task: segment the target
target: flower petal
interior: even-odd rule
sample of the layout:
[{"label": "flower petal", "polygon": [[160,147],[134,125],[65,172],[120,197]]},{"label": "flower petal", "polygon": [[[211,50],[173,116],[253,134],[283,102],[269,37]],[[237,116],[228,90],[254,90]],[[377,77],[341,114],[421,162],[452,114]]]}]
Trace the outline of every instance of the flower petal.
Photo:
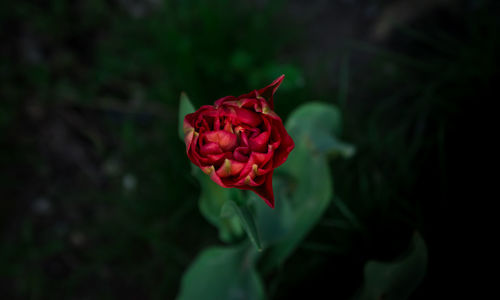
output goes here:
[{"label": "flower petal", "polygon": [[235,134],[228,132],[224,130],[218,130],[216,131],[212,131],[206,132],[203,136],[204,139],[209,142],[217,143],[223,151],[231,151],[236,147],[237,143],[237,137]]},{"label": "flower petal", "polygon": [[216,108],[224,104],[225,103],[232,101],[236,99],[234,96],[226,96],[224,97],[219,99],[215,101],[215,106]]},{"label": "flower petal", "polygon": [[284,163],[287,159],[290,152],[294,149],[295,145],[294,142],[288,133],[282,125],[282,128],[279,128],[281,142],[279,147],[274,156],[274,163],[273,167],[275,168],[279,166]]},{"label": "flower petal", "polygon": [[285,75],[282,75],[276,79],[269,85],[257,91],[260,96],[264,97],[267,101],[272,111],[273,110],[274,110],[273,96],[276,91],[282,82],[284,78]]},{"label": "flower petal", "polygon": [[266,151],[268,147],[267,146],[269,140],[270,134],[269,132],[263,132],[261,133],[255,137],[249,139],[249,144],[251,151],[262,152]]},{"label": "flower petal", "polygon": [[272,179],[273,171],[272,171],[267,174],[267,176],[262,184],[256,187],[252,187],[249,189],[253,191],[264,200],[266,204],[272,208],[274,208],[275,204],[274,193],[273,194],[272,183]]},{"label": "flower petal", "polygon": [[234,108],[234,109],[236,116],[236,120],[241,123],[247,124],[252,127],[256,127],[263,121],[257,113],[245,108]]},{"label": "flower petal", "polygon": [[200,146],[200,155],[201,153],[204,157],[205,156],[209,154],[218,154],[222,153],[222,151],[220,147],[217,143],[210,142],[208,143]]},{"label": "flower petal", "polygon": [[249,157],[249,148],[247,147],[238,147],[234,150],[233,155],[234,159],[240,161],[240,162],[244,162],[248,161]]},{"label": "flower petal", "polygon": [[232,160],[226,158],[224,162],[219,168],[216,172],[218,176],[222,178],[231,176],[235,176],[238,175],[245,165],[245,163],[240,162]]},{"label": "flower petal", "polygon": [[219,176],[218,176],[214,166],[212,166],[202,169],[206,174],[210,176],[210,177],[214,182],[220,186],[225,188],[229,188],[230,186],[225,185]]}]

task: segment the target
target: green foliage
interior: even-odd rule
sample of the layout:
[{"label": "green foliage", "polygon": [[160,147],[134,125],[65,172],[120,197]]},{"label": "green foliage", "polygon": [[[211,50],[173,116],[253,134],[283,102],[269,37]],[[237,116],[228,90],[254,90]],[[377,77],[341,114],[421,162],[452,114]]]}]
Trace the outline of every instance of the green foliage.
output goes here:
[{"label": "green foliage", "polygon": [[365,300],[370,300],[383,299],[392,300],[407,299],[420,283],[423,279],[426,272],[427,264],[427,248],[425,243],[420,234],[415,233],[411,241],[411,244],[406,253],[394,261],[390,262],[370,261],[366,263],[364,270],[364,284],[354,299]]},{"label": "green foliage", "polygon": [[[226,202],[222,208],[221,213],[221,218],[229,218],[235,215],[237,215],[250,240],[257,250],[260,251],[262,250],[262,244],[259,232],[255,222],[254,217],[246,202],[236,201],[235,199],[231,199]],[[232,192],[241,195],[241,192],[239,191],[232,190]]]},{"label": "green foliage", "polygon": [[351,157],[355,151],[354,147],[346,143],[340,141],[337,136],[341,133],[341,114],[337,107],[321,103],[311,102],[293,112],[292,116],[287,120],[287,129],[292,133],[294,138],[300,141],[306,139],[307,148],[312,152],[322,154],[327,154],[334,155],[339,154],[346,158]]},{"label": "green foliage", "polygon": [[249,300],[255,300],[264,299],[264,291],[263,286],[254,266],[255,265],[256,253],[253,246],[243,245],[228,247],[215,247],[204,250],[194,261],[184,275],[182,280],[180,292],[177,300],[200,300],[207,299],[230,300],[242,299]]},{"label": "green foliage", "polygon": [[[335,106],[319,103],[308,103],[297,108],[289,117],[286,124],[286,128],[296,143],[296,147],[286,162],[278,171],[287,175],[290,192],[290,214],[285,215],[292,221],[283,221],[290,226],[283,238],[270,248],[262,264],[264,273],[283,263],[318,221],[331,201],[333,194],[333,186],[328,161],[327,154],[338,150],[337,144],[332,142],[329,148],[324,147],[325,140],[336,141],[336,134],[340,134],[341,128],[341,120],[340,113]],[[342,143],[345,148],[353,149],[352,146]],[[352,150],[345,154],[350,155]],[[277,206],[282,204],[278,202]]]},{"label": "green foliage", "polygon": [[200,183],[201,191],[199,202],[199,208],[203,215],[210,223],[218,228],[219,232],[219,236],[223,241],[228,242],[234,241],[240,238],[243,233],[243,229],[239,220],[240,215],[227,215],[221,216],[222,209],[226,203],[234,201],[234,191],[219,186],[211,180],[209,176],[205,174],[196,166],[192,165],[193,173]]},{"label": "green foliage", "polygon": [[296,148],[289,158],[289,160],[280,172],[288,172],[294,179],[293,183],[297,185],[292,187],[292,197],[290,200],[293,224],[281,241],[271,247],[268,252],[263,267],[264,271],[268,271],[278,265],[282,264],[309,232],[319,219],[331,200],[332,195],[332,180],[329,170],[327,158],[322,155],[314,154],[308,149],[306,140],[296,140]]},{"label": "green foliage", "polygon": [[[293,26],[284,1],[243,1],[212,0],[166,1],[49,0],[45,1],[4,1],[0,3],[1,44],[0,49],[0,201],[2,236],[0,251],[3,299],[88,298],[133,298],[172,299],[177,292],[181,276],[199,250],[221,240],[232,245],[245,239],[245,229],[236,213],[227,219],[220,216],[223,205],[232,197],[197,169],[193,177],[182,143],[178,143],[178,94],[188,90],[196,105],[209,103],[221,96],[249,91],[285,72],[286,78],[279,91],[275,109],[283,117],[307,99],[330,99],[338,105],[346,122],[341,136],[334,117],[311,121],[307,128],[328,128],[309,137],[308,145],[298,143],[288,162],[274,173],[275,208],[271,209],[253,193],[248,193],[248,214],[253,214],[263,250],[256,261],[263,271],[273,270],[265,288],[281,290],[281,298],[290,297],[285,281],[321,278],[324,259],[353,261],[392,250],[401,237],[393,232],[402,227],[418,228],[424,238],[433,242],[432,280],[448,273],[439,263],[450,248],[440,249],[439,227],[455,185],[450,179],[450,165],[462,165],[447,155],[468,147],[457,142],[471,115],[488,98],[498,66],[498,8],[496,1],[478,1],[464,11],[458,5],[454,22],[425,19],[432,28],[407,29],[388,44],[368,45],[342,50],[337,98],[332,73],[339,53],[326,51],[310,36],[300,36],[310,25]],[[323,195],[331,194],[324,181],[310,183],[320,187],[317,194],[298,200],[293,196],[314,172],[330,173],[318,163],[327,157],[352,155],[354,148],[341,142],[340,136],[356,144],[356,157],[328,163],[336,183],[330,206]],[[373,261],[368,264],[365,295],[402,295],[396,277],[368,275],[389,268],[405,279],[404,271]],[[327,270],[329,275],[342,279],[334,289],[335,298],[343,287],[360,283],[347,275],[361,273],[359,265],[349,264]],[[324,200],[310,216],[303,216],[300,211],[310,197]],[[35,204],[41,198],[50,204],[49,212],[37,213]],[[207,268],[211,273],[190,282],[193,287],[220,271]],[[320,222],[315,221],[323,204],[328,206]],[[289,129],[307,132],[299,122]],[[330,106],[322,106],[334,116],[340,113]],[[306,166],[292,161],[313,158]],[[311,223],[311,231],[295,229]],[[139,15],[134,8],[146,7]],[[315,56],[319,66],[310,65]],[[247,242],[249,251],[256,247]]]},{"label": "green foliage", "polygon": [[273,175],[273,188],[275,196],[275,202],[276,204],[274,209],[270,209],[268,205],[264,202],[256,195],[252,193],[249,196],[249,198],[256,208],[256,222],[261,235],[264,248],[268,248],[273,245],[283,240],[293,227],[294,223],[294,216],[291,209],[290,194],[290,190],[291,186],[287,180],[283,178],[283,174],[278,173]]}]

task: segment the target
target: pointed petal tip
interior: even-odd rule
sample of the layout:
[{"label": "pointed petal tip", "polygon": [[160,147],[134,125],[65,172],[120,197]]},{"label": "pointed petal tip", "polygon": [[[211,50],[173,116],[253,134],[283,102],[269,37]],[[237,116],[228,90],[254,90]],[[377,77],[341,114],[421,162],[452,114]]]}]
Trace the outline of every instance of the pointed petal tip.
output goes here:
[{"label": "pointed petal tip", "polygon": [[264,183],[263,185],[253,188],[250,189],[253,190],[269,207],[274,208],[275,206],[275,200],[273,191],[272,186],[272,175],[273,171],[272,171],[267,174],[267,178]]},{"label": "pointed petal tip", "polygon": [[272,110],[274,109],[273,96],[281,84],[285,76],[283,73],[282,75],[275,79],[272,83],[265,87],[256,91],[258,96],[259,95],[265,98],[271,109]]},{"label": "pointed petal tip", "polygon": [[259,195],[261,199],[263,199],[266,204],[271,208],[274,209],[275,205],[274,200],[274,198],[268,199],[263,197],[262,195],[258,194]]},{"label": "pointed petal tip", "polygon": [[273,94],[280,85],[284,79],[285,75],[286,74],[282,74],[282,75],[275,79],[275,80],[269,85],[274,87],[273,92]]}]

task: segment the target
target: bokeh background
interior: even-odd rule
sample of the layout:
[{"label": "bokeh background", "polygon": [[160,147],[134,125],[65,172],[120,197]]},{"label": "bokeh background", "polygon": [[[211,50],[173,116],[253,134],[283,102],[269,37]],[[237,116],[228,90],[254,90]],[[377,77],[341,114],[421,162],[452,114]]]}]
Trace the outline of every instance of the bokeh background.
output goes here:
[{"label": "bokeh background", "polygon": [[480,99],[488,99],[498,61],[499,1],[447,0],[339,0],[335,1],[199,0],[35,0],[0,2],[0,291],[3,299],[174,299],[183,273],[202,248],[220,243],[215,229],[201,216],[197,204],[199,185],[190,174],[185,149],[177,136],[177,111],[180,92],[185,91],[197,107],[227,95],[238,95],[264,86],[283,73],[286,77],[275,98],[276,110],[284,119],[298,105],[315,99],[340,106],[344,121],[343,139],[355,145],[358,151],[352,159],[332,161],[335,196],[342,200],[359,223],[355,230],[338,222],[341,209],[333,204],[291,258],[279,269],[263,278],[270,299],[288,299],[295,295],[325,293],[336,299],[349,299],[362,283],[363,265],[369,260],[392,260],[405,250],[415,231],[426,240],[429,258],[426,277],[411,298],[422,299],[449,295],[454,234],[450,214],[465,179],[459,174],[464,162],[459,150],[468,139],[463,134],[469,126],[468,111]]}]

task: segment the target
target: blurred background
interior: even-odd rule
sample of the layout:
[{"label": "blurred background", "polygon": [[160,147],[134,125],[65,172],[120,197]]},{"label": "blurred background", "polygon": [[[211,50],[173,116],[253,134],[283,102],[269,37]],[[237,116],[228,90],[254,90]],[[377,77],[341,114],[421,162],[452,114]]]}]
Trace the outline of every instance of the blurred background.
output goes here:
[{"label": "blurred background", "polygon": [[216,230],[201,215],[198,209],[199,184],[190,174],[184,144],[177,138],[177,112],[180,92],[185,91],[196,106],[211,104],[220,97],[245,93],[264,86],[283,73],[287,76],[275,97],[276,112],[284,118],[301,103],[318,100],[339,105],[344,121],[343,139],[355,145],[358,151],[352,159],[332,161],[335,196],[342,200],[360,225],[354,228],[338,225],[339,208],[333,204],[291,258],[279,269],[263,278],[270,299],[287,299],[294,295],[326,292],[336,299],[350,299],[363,281],[363,265],[369,260],[392,260],[405,250],[415,231],[427,241],[428,263],[426,276],[411,298],[422,299],[449,295],[454,234],[451,211],[465,179],[460,174],[464,134],[469,127],[467,113],[477,100],[489,98],[499,54],[499,2],[483,0],[345,0],[330,1],[210,0],[35,0],[0,2],[0,291],[3,299],[173,299],[177,295],[182,274],[203,247],[220,244]]}]

